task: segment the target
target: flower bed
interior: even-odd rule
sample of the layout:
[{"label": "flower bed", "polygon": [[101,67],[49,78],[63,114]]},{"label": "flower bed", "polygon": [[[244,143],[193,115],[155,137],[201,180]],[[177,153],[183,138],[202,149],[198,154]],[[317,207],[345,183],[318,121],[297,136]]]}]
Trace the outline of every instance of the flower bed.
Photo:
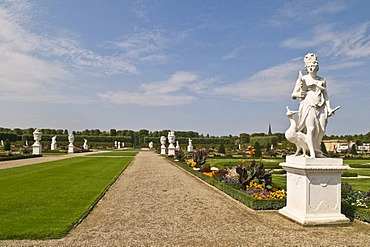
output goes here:
[{"label": "flower bed", "polygon": [[342,188],[341,192],[342,200],[342,207],[341,209],[342,213],[355,219],[368,222],[370,223],[370,191],[368,192],[359,191],[353,190],[353,188],[347,183],[342,183]]},{"label": "flower bed", "polygon": [[[195,167],[194,163],[187,164],[175,161],[172,159],[168,159],[173,163],[179,166],[188,172],[196,176],[211,185],[215,187],[237,200],[249,207],[255,210],[273,210],[283,208],[286,204],[286,200],[278,197],[281,196],[280,192],[276,193],[272,192],[271,197],[265,194],[261,187],[254,188],[256,184],[249,184],[247,189],[243,191],[244,190],[234,188],[227,183],[219,180],[215,178],[219,172],[215,171],[205,171],[201,172],[199,168],[195,170],[193,168]],[[251,191],[248,189],[261,189],[258,192],[249,194],[248,191]]]}]

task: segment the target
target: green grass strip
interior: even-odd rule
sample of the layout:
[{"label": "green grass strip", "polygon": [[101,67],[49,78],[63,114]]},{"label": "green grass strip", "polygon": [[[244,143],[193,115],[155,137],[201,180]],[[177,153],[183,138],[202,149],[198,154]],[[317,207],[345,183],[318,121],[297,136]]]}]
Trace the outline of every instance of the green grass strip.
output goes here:
[{"label": "green grass strip", "polygon": [[138,153],[138,151],[113,151],[111,152],[103,152],[94,154],[86,155],[89,156],[111,156],[109,157],[115,156],[119,157],[120,156],[136,156]]},{"label": "green grass strip", "polygon": [[74,226],[91,208],[92,205],[98,200],[108,187],[112,184],[131,161],[134,157],[126,157],[118,159],[103,158],[97,157],[78,157],[69,159],[50,162],[29,166],[0,170],[0,239],[44,239],[59,238],[65,236]]}]

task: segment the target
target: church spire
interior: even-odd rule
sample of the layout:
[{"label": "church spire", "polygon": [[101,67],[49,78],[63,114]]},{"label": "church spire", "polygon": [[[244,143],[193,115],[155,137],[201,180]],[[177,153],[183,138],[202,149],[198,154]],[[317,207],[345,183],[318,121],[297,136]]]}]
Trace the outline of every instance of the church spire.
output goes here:
[{"label": "church spire", "polygon": [[270,122],[269,124],[268,133],[268,135],[272,135],[271,126]]}]

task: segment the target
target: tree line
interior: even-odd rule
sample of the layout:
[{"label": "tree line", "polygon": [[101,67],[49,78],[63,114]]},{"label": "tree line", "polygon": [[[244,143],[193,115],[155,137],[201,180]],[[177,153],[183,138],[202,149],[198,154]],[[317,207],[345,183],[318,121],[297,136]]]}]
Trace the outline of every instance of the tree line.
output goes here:
[{"label": "tree line", "polygon": [[[213,136],[201,134],[195,131],[175,131],[176,138],[183,144],[190,138],[192,139],[194,144],[220,144],[222,143],[231,146],[238,144],[244,145],[249,144],[253,144],[257,142],[262,146],[268,147],[268,145],[274,145],[286,141],[284,133],[274,133],[272,136],[265,133],[241,133],[237,136],[233,135],[217,136]],[[96,129],[87,129],[82,131],[73,131],[76,141],[83,141],[83,139],[87,139],[91,142],[111,142],[118,141],[130,143],[134,146],[147,145],[151,140],[155,143],[159,143],[159,138],[163,136],[167,137],[169,130],[151,131],[143,129],[137,131],[131,130],[123,130],[111,129],[107,131]],[[15,128],[13,129],[0,127],[0,140],[4,140],[8,139],[13,142],[16,141],[33,141],[33,133],[36,128],[29,128],[25,129]],[[356,141],[357,145],[370,142],[370,132],[364,134],[346,135],[336,136],[338,135],[325,136],[323,140],[331,140],[335,139],[351,141]],[[64,129],[41,129],[43,135],[43,139],[51,139],[51,137],[56,135],[58,140],[63,141],[68,141],[68,130]]]}]

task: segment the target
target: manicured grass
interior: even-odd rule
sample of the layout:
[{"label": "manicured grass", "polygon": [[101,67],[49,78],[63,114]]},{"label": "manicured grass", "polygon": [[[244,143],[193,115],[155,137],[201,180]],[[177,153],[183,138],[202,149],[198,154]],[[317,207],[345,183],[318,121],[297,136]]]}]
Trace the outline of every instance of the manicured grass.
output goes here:
[{"label": "manicured grass", "polygon": [[68,159],[28,166],[0,170],[0,239],[40,239],[59,238],[67,234],[70,230],[89,209],[93,204],[102,194],[108,186],[112,184],[119,175],[129,164],[133,157],[123,157],[118,159],[114,159],[101,157],[77,157]]},{"label": "manicured grass", "polygon": [[107,152],[103,152],[94,154],[86,155],[89,156],[133,156],[137,155],[139,151],[134,151],[130,150],[132,151],[117,151]]},{"label": "manicured grass", "polygon": [[346,182],[350,184],[352,186],[353,190],[359,190],[367,192],[370,191],[370,178],[342,178],[341,180],[342,182]]}]

